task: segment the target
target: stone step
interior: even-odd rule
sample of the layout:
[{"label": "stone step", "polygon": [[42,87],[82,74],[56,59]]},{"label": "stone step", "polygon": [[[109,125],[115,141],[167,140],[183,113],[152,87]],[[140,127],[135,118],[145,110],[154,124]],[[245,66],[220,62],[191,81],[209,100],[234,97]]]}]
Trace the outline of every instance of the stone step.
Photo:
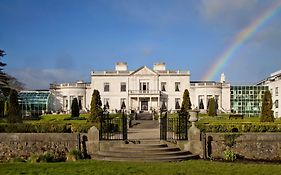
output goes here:
[{"label": "stone step", "polygon": [[144,143],[146,144],[141,143],[139,144],[128,144],[124,145],[124,147],[129,148],[157,148],[168,147],[168,145],[166,144],[150,144]]},{"label": "stone step", "polygon": [[100,160],[113,161],[126,161],[143,162],[166,162],[181,161],[185,160],[194,159],[198,157],[191,154],[187,154],[189,155],[173,156],[155,157],[116,157],[104,156],[94,155],[94,159]]},{"label": "stone step", "polygon": [[161,152],[165,152],[180,151],[180,149],[178,148],[163,147],[161,148],[135,148],[131,147],[133,148],[123,147],[113,147],[109,149],[111,150],[109,151],[113,151],[128,152],[132,153],[137,152],[148,153]]},{"label": "stone step", "polygon": [[133,152],[133,154],[130,152],[119,152],[113,151],[101,152],[101,151],[97,154],[100,156],[118,157],[137,157],[135,158],[144,157],[148,157],[146,158],[155,157],[165,157],[174,156],[187,155],[191,153],[187,151],[179,151],[161,152],[153,152],[155,153],[147,152],[148,153],[140,152]]}]

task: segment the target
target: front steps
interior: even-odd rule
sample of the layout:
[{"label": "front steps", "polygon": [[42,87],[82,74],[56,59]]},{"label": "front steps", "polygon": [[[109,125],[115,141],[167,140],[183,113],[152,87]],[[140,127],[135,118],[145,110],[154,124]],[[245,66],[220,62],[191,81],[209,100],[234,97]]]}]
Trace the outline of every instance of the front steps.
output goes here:
[{"label": "front steps", "polygon": [[91,156],[94,159],[100,160],[115,161],[140,161],[144,162],[163,161],[163,162],[180,161],[195,158],[197,157],[193,155],[190,152],[186,151],[182,151],[178,148],[174,146],[173,147],[169,146],[166,144],[160,143],[160,141],[156,141],[148,140],[150,141],[140,140],[136,140],[123,145],[115,146],[111,147],[108,151],[100,151],[96,154]]}]

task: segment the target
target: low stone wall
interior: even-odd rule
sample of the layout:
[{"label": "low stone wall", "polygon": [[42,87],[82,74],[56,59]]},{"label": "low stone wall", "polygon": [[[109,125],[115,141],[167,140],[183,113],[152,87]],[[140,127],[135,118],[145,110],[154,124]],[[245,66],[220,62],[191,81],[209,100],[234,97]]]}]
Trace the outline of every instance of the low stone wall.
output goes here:
[{"label": "low stone wall", "polygon": [[71,133],[0,133],[0,160],[8,160],[14,157],[19,157],[26,158],[33,154],[42,154],[47,151],[51,152],[56,156],[61,156],[66,155],[66,153],[73,149],[77,149],[78,143],[78,139],[77,134]]},{"label": "low stone wall", "polygon": [[[247,159],[258,160],[262,160],[281,161],[281,133],[232,133],[236,135],[233,141],[226,138],[231,133],[206,133],[205,137],[206,139],[203,144],[205,148],[204,153],[205,151],[206,157],[217,159],[222,159],[225,157],[224,152],[226,149],[230,149],[240,157]],[[233,144],[229,144],[230,141]]]}]

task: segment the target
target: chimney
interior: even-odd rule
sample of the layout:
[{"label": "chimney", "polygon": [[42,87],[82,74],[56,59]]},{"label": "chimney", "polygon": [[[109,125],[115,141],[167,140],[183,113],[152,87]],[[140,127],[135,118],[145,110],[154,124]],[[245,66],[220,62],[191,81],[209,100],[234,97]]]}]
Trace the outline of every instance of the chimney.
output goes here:
[{"label": "chimney", "polygon": [[222,73],[220,79],[220,83],[225,83],[225,75],[226,74]]},{"label": "chimney", "polygon": [[127,63],[125,62],[117,62],[115,66],[115,70],[118,71],[127,71],[128,70]]},{"label": "chimney", "polygon": [[166,70],[165,63],[155,63],[153,67],[153,70],[156,71],[165,71]]}]

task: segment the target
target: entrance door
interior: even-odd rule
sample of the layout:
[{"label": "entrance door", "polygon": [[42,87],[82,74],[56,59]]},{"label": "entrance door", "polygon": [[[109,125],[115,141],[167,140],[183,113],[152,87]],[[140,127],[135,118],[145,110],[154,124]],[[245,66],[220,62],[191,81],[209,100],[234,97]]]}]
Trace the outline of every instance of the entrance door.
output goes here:
[{"label": "entrance door", "polygon": [[141,101],[141,110],[144,111],[148,111],[148,101]]}]

